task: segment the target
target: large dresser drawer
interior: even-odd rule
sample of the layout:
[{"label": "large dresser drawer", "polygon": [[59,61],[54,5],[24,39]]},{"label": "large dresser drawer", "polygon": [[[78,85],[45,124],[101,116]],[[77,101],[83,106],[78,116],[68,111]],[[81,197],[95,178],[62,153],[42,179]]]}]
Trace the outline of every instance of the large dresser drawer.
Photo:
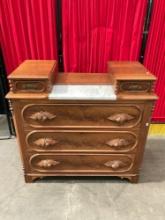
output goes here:
[{"label": "large dresser drawer", "polygon": [[122,131],[71,131],[65,130],[49,131],[45,131],[39,130],[41,131],[34,131],[27,134],[26,139],[27,145],[29,150],[40,152],[97,152],[104,152],[123,153],[131,151],[135,152],[138,142],[138,138],[136,134],[132,132]]},{"label": "large dresser drawer", "polygon": [[129,154],[127,155],[123,155],[99,154],[101,155],[94,154],[90,155],[84,154],[76,154],[78,155],[70,154],[63,155],[57,154],[36,154],[32,156],[31,155],[29,162],[30,168],[33,172],[34,171],[45,173],[99,173],[122,173],[130,171],[132,171],[134,163],[134,155]]},{"label": "large dresser drawer", "polygon": [[139,126],[142,117],[143,111],[143,105],[125,104],[116,104],[111,104],[29,104],[25,106],[22,111],[22,116],[27,125],[37,128],[48,127],[53,127],[51,128],[60,127],[94,127],[117,128],[127,128],[132,127]]}]

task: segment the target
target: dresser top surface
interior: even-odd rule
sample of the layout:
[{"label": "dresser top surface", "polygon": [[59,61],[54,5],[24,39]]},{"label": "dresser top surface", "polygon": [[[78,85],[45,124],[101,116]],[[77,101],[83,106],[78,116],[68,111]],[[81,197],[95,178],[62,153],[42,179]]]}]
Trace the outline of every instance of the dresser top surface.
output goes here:
[{"label": "dresser top surface", "polygon": [[54,60],[26,60],[13,71],[8,77],[8,79],[24,79],[28,80],[35,79],[48,79],[49,74],[52,74],[52,72],[56,66],[57,64],[58,63]]},{"label": "dresser top surface", "polygon": [[20,85],[18,84],[14,84],[14,78],[16,82],[20,80],[29,82],[30,81],[41,80],[41,81],[45,80],[45,85],[48,86],[48,80],[53,88],[52,91],[48,90],[41,91],[39,92],[34,90],[30,91],[26,90],[26,92],[21,90],[14,92],[11,89],[6,97],[12,99],[50,99],[83,100],[101,100],[99,99],[108,100],[156,100],[157,96],[152,92],[143,91],[139,93],[133,92],[135,93],[123,92],[117,93],[116,90],[114,91],[113,87],[117,88],[116,87],[115,80],[122,80],[155,80],[156,77],[149,73],[143,65],[138,62],[128,62],[130,61],[120,62],[115,61],[111,62],[108,62],[108,73],[74,73],[72,72],[55,74],[53,70],[57,67],[57,62],[54,60],[26,60],[17,68],[10,74],[8,78],[13,80],[11,83],[11,88],[13,89],[15,85]]},{"label": "dresser top surface", "polygon": [[117,80],[156,80],[156,77],[152,74],[140,63],[136,61],[135,62],[123,61],[122,62],[118,61],[114,61],[112,62],[108,62],[108,72],[113,75],[113,77]]},{"label": "dresser top surface", "polygon": [[115,100],[117,99],[113,86],[109,85],[71,85],[67,84],[69,85],[54,85],[52,90],[50,94],[49,92],[48,98],[54,100]]}]

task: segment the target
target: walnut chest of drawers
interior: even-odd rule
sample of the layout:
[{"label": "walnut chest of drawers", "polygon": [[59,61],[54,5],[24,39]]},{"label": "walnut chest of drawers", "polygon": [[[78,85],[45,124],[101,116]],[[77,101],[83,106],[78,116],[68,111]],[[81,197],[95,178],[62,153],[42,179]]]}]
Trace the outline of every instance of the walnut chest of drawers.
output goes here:
[{"label": "walnut chest of drawers", "polygon": [[137,182],[147,136],[153,104],[157,98],[153,91],[153,85],[156,78],[151,74],[138,62],[112,62],[108,63],[108,74],[80,73],[57,73],[56,61],[33,61],[26,61],[17,68],[9,77],[11,89],[7,96],[10,101],[21,155],[25,179],[26,182],[31,182],[35,179],[47,176],[116,176],[129,179],[132,182]]}]

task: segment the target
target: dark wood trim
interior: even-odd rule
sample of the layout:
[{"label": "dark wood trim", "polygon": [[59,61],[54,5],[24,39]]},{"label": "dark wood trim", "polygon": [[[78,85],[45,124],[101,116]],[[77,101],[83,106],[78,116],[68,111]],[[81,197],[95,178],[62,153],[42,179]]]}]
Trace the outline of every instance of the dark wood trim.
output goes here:
[{"label": "dark wood trim", "polygon": [[63,57],[62,42],[62,1],[60,0],[56,0],[56,27],[57,43],[57,47],[58,51],[57,49],[58,63],[58,67],[59,71],[63,72],[64,70],[63,61]]},{"label": "dark wood trim", "polygon": [[139,60],[142,64],[144,60],[145,51],[147,42],[148,36],[150,25],[151,18],[153,5],[153,0],[148,0],[146,14],[144,26],[142,39],[142,43],[141,48]]},{"label": "dark wood trim", "polygon": [[9,108],[9,104],[7,100],[6,98],[5,100],[5,95],[8,93],[9,89],[8,80],[7,82],[7,77],[6,77],[7,75],[4,61],[1,47],[0,50],[0,92],[2,96],[2,103],[1,103],[3,107],[3,112],[6,114],[7,118],[8,124],[10,135],[15,135],[15,129],[14,127],[12,115]]}]

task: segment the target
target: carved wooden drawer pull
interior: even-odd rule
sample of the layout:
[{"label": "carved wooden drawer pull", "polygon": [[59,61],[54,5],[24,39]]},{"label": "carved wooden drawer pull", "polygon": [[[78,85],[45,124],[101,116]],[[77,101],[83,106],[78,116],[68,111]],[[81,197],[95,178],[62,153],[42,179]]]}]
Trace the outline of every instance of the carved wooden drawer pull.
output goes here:
[{"label": "carved wooden drawer pull", "polygon": [[51,120],[55,118],[56,116],[57,115],[53,115],[53,114],[46,111],[39,111],[41,112],[37,112],[31,115],[30,118],[34,120],[42,121]]},{"label": "carved wooden drawer pull", "polygon": [[117,114],[114,114],[109,117],[108,116],[108,120],[121,124],[125,123],[126,122],[134,119],[134,117],[133,116],[126,113],[121,113]]},{"label": "carved wooden drawer pull", "polygon": [[124,139],[116,138],[118,139],[114,139],[107,142],[105,143],[111,147],[117,147],[128,146],[130,144],[128,140]]},{"label": "carved wooden drawer pull", "polygon": [[50,159],[44,159],[46,160],[42,160],[37,163],[37,166],[44,168],[50,168],[55,166],[59,164],[61,162]]},{"label": "carved wooden drawer pull", "polygon": [[52,138],[40,138],[35,141],[34,142],[35,145],[40,147],[44,147],[45,148],[56,144],[57,143],[59,142]]},{"label": "carved wooden drawer pull", "polygon": [[113,169],[117,169],[122,168],[127,166],[127,164],[122,161],[118,160],[111,160],[113,161],[109,161],[104,164],[105,166],[110,167]]}]

